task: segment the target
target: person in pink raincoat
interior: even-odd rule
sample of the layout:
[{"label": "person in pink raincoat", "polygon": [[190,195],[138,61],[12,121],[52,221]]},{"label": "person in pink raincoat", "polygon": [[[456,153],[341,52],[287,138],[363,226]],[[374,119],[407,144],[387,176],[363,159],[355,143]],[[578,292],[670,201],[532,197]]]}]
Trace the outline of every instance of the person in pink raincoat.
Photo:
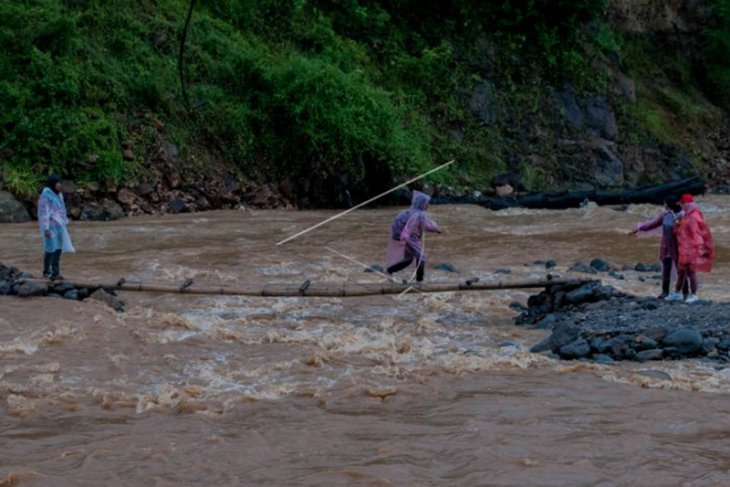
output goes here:
[{"label": "person in pink raincoat", "polygon": [[[638,224],[635,229],[630,232],[630,235],[641,234],[661,234],[661,239],[659,256],[662,264],[662,292],[657,298],[664,299],[669,295],[672,275],[677,275],[678,253],[677,237],[674,232],[675,222],[679,220],[683,215],[681,207],[676,201],[676,197],[670,197],[665,198],[664,204],[665,210],[653,219]],[[685,295],[689,292],[685,283],[683,291]]]},{"label": "person in pink raincoat", "polygon": [[389,275],[404,269],[415,263],[416,267],[416,279],[418,283],[423,282],[426,256],[423,251],[422,244],[423,235],[425,231],[437,233],[442,233],[436,223],[429,218],[426,213],[430,199],[428,195],[417,191],[413,191],[411,208],[398,214],[393,220],[388,241],[387,271]]},{"label": "person in pink raincoat", "polygon": [[675,232],[678,244],[678,278],[676,290],[665,299],[672,301],[682,300],[682,296],[679,292],[685,279],[689,282],[691,294],[686,298],[685,303],[689,304],[698,301],[697,293],[698,285],[696,272],[711,272],[715,253],[713,238],[709,228],[705,222],[703,215],[691,195],[686,194],[681,197],[680,201],[685,215],[675,225]]}]

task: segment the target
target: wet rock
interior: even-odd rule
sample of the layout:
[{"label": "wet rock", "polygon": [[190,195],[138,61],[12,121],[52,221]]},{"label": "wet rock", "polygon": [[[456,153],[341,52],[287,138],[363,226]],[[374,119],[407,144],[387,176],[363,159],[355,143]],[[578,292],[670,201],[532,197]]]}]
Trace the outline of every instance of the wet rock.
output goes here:
[{"label": "wet rock", "polygon": [[658,342],[651,338],[642,335],[637,336],[632,345],[632,347],[638,352],[658,348]]},{"label": "wet rock", "polygon": [[561,358],[569,360],[575,360],[589,356],[591,351],[590,346],[586,340],[581,338],[561,347],[558,352]]},{"label": "wet rock", "polygon": [[128,206],[134,203],[136,196],[134,192],[127,188],[121,188],[117,193],[117,201],[123,204]]},{"label": "wet rock", "polygon": [[593,165],[593,179],[600,187],[616,187],[624,184],[624,166],[623,162],[616,153],[616,144],[602,139],[599,139],[590,144],[590,152]]},{"label": "wet rock", "polygon": [[597,274],[597,270],[594,268],[581,262],[577,262],[570,268],[569,269],[570,272],[577,272],[591,274]]},{"label": "wet rock", "polygon": [[537,328],[542,329],[552,329],[557,323],[557,317],[553,314],[548,314],[536,323],[535,324]]},{"label": "wet rock", "polygon": [[83,300],[89,297],[90,293],[89,289],[85,288],[78,288],[77,290],[78,298],[79,300]]},{"label": "wet rock", "polygon": [[730,337],[727,337],[720,339],[716,346],[717,349],[722,351],[725,352],[730,351]]},{"label": "wet rock", "polygon": [[439,263],[434,266],[434,270],[435,269],[446,272],[453,273],[459,273],[459,270],[455,268],[452,264],[448,263]]},{"label": "wet rock", "polygon": [[53,291],[60,294],[63,294],[70,290],[75,289],[75,285],[73,283],[69,282],[61,282],[61,283],[53,285]]},{"label": "wet rock", "polygon": [[594,359],[596,363],[607,365],[605,364],[613,364],[615,361],[611,356],[603,354],[598,354],[594,356]]},{"label": "wet rock", "polygon": [[176,197],[174,198],[173,198],[169,205],[169,209],[171,213],[176,214],[180,213],[184,210],[186,205],[184,201],[181,199]]},{"label": "wet rock", "polygon": [[624,275],[619,273],[615,271],[611,271],[607,274],[610,276],[618,280],[625,280],[625,279]]},{"label": "wet rock", "polygon": [[11,283],[6,281],[0,281],[0,296],[8,295],[11,293],[12,287]]},{"label": "wet rock", "polygon": [[573,324],[560,324],[555,329],[551,335],[533,347],[530,351],[534,353],[537,353],[549,350],[555,352],[559,352],[560,348],[576,340],[579,335],[579,328]]},{"label": "wet rock", "polygon": [[90,295],[89,299],[96,300],[101,302],[107,305],[116,311],[120,312],[124,312],[124,302],[117,297],[110,294],[103,289],[97,289],[94,293]]},{"label": "wet rock", "polygon": [[528,308],[521,303],[516,301],[511,303],[510,302],[509,308],[514,310],[516,311],[523,312],[528,310]]},{"label": "wet rock", "polygon": [[48,293],[48,284],[41,282],[25,282],[18,287],[17,291],[17,295],[21,297],[26,297],[43,296]]},{"label": "wet rock", "polygon": [[79,295],[77,290],[75,288],[64,293],[63,296],[66,299],[73,300],[77,300],[79,299]]},{"label": "wet rock", "polygon": [[591,261],[589,265],[593,268],[600,272],[607,272],[611,270],[612,266],[606,261],[600,258],[596,258]]},{"label": "wet rock", "polygon": [[549,261],[545,262],[545,268],[548,269],[556,268],[557,264],[555,260],[547,260]]},{"label": "wet rock", "polygon": [[31,219],[30,215],[23,204],[15,199],[13,195],[9,192],[0,190],[0,223],[17,223],[30,221]]},{"label": "wet rock", "polygon": [[511,274],[511,269],[507,268],[498,268],[500,269],[496,269],[495,272],[497,274]]},{"label": "wet rock", "polygon": [[663,360],[664,351],[661,349],[649,349],[638,352],[633,359],[639,362],[644,362],[652,360]]},{"label": "wet rock", "polygon": [[565,301],[570,304],[575,305],[595,300],[595,290],[590,284],[586,284],[577,289],[573,290],[566,294]]},{"label": "wet rock", "polygon": [[663,344],[667,347],[675,348],[680,354],[687,355],[691,355],[696,354],[702,350],[703,338],[701,333],[696,330],[689,328],[683,328],[670,333],[662,340]]},{"label": "wet rock", "polygon": [[94,202],[89,203],[84,206],[80,216],[80,220],[102,221],[106,221],[119,219],[125,216],[125,212],[118,203],[109,199],[104,199],[101,204]]},{"label": "wet rock", "polygon": [[377,272],[384,273],[385,269],[381,266],[377,264],[374,264],[369,267],[364,269],[364,272],[369,273],[373,273]]}]

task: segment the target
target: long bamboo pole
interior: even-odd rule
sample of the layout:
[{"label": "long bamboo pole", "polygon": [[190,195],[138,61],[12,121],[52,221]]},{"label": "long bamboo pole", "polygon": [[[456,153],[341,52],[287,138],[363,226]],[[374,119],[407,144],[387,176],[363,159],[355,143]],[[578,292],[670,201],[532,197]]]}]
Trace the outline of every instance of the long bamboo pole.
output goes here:
[{"label": "long bamboo pole", "polygon": [[[78,288],[99,289],[112,289],[120,291],[158,293],[173,293],[199,295],[217,295],[263,297],[356,297],[400,294],[411,285],[395,283],[352,283],[341,285],[334,285],[330,283],[312,283],[303,287],[296,284],[270,284],[262,286],[251,286],[239,288],[217,287],[198,288],[193,285],[187,287],[119,281],[106,283],[66,280]],[[502,282],[469,282],[428,283],[418,287],[421,293],[432,293],[541,288],[568,283],[566,279],[541,279],[541,280]],[[19,282],[28,281],[47,282],[46,280],[32,279],[24,279]]]}]

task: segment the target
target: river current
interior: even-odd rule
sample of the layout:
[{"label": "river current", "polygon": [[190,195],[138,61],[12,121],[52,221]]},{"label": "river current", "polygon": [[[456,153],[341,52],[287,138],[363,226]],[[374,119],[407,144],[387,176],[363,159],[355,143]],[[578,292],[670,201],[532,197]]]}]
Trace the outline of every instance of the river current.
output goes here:
[{"label": "river current", "polygon": [[[598,364],[556,361],[528,350],[548,332],[513,325],[512,301],[525,302],[531,291],[510,291],[345,298],[259,298],[121,293],[128,311],[119,314],[94,301],[0,298],[0,486],[181,486],[185,485],[356,486],[728,486],[730,477],[730,369],[704,361]],[[383,278],[325,249],[330,247],[364,264],[383,263],[388,228],[397,208],[359,210],[279,247],[276,242],[334,214],[326,211],[227,211],[131,218],[113,222],[73,222],[70,228],[78,253],[63,256],[61,272],[69,278],[114,281],[118,279],[177,285],[192,277],[196,286],[278,283],[379,281]],[[624,209],[591,206],[561,211],[516,209],[494,212],[475,206],[433,206],[430,212],[446,233],[426,236],[428,281],[540,279],[549,271],[534,261],[555,259],[560,276],[586,277],[567,271],[575,262],[601,257],[618,266],[658,260],[658,239],[626,236],[636,223],[658,214],[660,207],[639,204]],[[698,200],[717,242],[715,272],[701,276],[700,297],[726,302],[730,272],[730,197],[710,196]],[[0,226],[0,262],[39,274],[43,250],[37,227],[32,223]],[[651,273],[623,271],[624,281],[600,273],[597,277],[621,290],[642,295],[658,295],[660,285]],[[454,266],[458,274],[432,268],[443,261]]]}]

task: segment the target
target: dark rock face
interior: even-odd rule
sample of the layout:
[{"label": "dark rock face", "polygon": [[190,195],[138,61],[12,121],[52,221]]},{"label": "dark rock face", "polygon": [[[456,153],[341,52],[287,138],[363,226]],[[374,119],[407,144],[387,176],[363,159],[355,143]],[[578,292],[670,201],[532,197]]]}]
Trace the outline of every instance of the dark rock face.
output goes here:
[{"label": "dark rock face", "polygon": [[110,307],[120,312],[124,311],[124,303],[120,299],[103,289],[99,289],[92,293],[89,299],[97,300],[106,304]]},{"label": "dark rock face", "polygon": [[13,197],[9,192],[0,190],[0,223],[17,223],[30,221],[31,219],[30,215],[24,205]]},{"label": "dark rock face", "polygon": [[730,316],[730,303],[699,302],[689,306],[683,303],[669,303],[663,300],[626,295],[596,281],[571,281],[564,285],[555,285],[528,299],[528,306],[515,320],[516,324],[551,330],[551,334],[533,347],[532,352],[551,352],[566,360],[589,359],[602,363],[620,360],[632,360],[642,362],[656,360],[675,360],[694,357],[701,357],[723,363],[730,362],[730,324],[725,317]]}]

